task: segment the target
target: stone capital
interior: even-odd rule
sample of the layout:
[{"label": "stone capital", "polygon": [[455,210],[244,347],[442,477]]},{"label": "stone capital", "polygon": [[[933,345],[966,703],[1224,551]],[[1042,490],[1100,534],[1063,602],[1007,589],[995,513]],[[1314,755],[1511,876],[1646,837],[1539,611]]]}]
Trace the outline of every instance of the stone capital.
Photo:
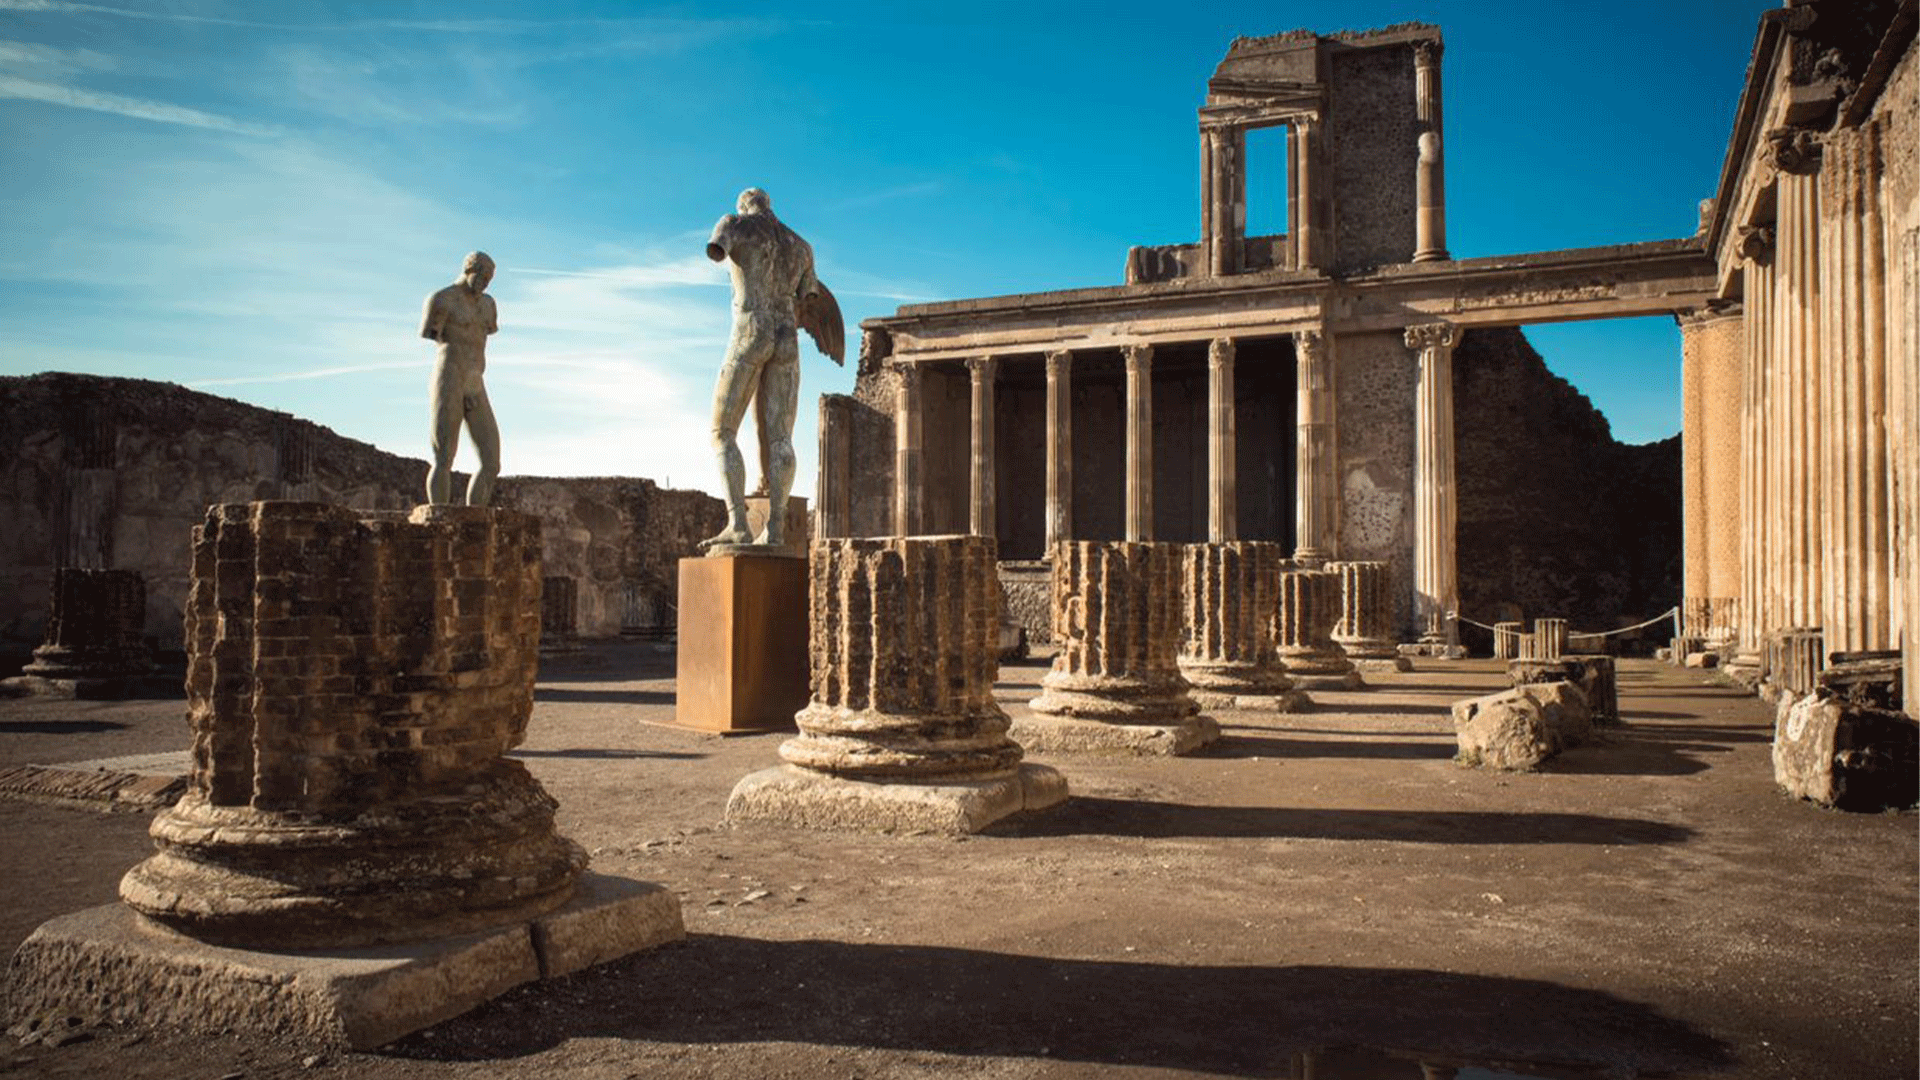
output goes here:
[{"label": "stone capital", "polygon": [[1767,133],[1768,150],[1771,162],[1779,171],[1792,175],[1809,175],[1819,171],[1822,155],[1822,141],[1819,133],[1810,128],[1800,127],[1782,127]]},{"label": "stone capital", "polygon": [[1433,323],[1410,326],[1405,330],[1405,342],[1408,348],[1424,351],[1431,349],[1450,349],[1457,345],[1459,338],[1459,327],[1449,323]]},{"label": "stone capital", "polygon": [[1208,355],[1209,368],[1214,369],[1230,367],[1233,363],[1237,352],[1236,342],[1233,338],[1222,337],[1213,339],[1209,342]]},{"label": "stone capital", "polygon": [[1319,329],[1307,329],[1293,332],[1293,338],[1297,355],[1304,362],[1318,361],[1325,356],[1326,337]]},{"label": "stone capital", "polygon": [[1049,378],[1063,377],[1070,374],[1073,357],[1073,353],[1068,350],[1057,350],[1046,353],[1044,358],[1046,373]]},{"label": "stone capital", "polygon": [[1439,62],[1443,52],[1444,46],[1442,41],[1433,39],[1424,39],[1413,42],[1413,48],[1417,66],[1433,66]]},{"label": "stone capital", "polygon": [[1742,227],[1736,241],[1736,252],[1740,257],[1761,264],[1770,263],[1775,245],[1775,229],[1770,225]]},{"label": "stone capital", "polygon": [[909,392],[917,392],[920,388],[923,372],[919,364],[902,362],[896,360],[890,365],[899,375],[901,390]]},{"label": "stone capital", "polygon": [[1123,347],[1123,353],[1129,374],[1143,373],[1149,370],[1153,358],[1154,348],[1149,344],[1132,344]]},{"label": "stone capital", "polygon": [[991,354],[968,357],[965,362],[968,370],[973,381],[977,383],[982,382],[991,382],[995,376],[999,358]]}]

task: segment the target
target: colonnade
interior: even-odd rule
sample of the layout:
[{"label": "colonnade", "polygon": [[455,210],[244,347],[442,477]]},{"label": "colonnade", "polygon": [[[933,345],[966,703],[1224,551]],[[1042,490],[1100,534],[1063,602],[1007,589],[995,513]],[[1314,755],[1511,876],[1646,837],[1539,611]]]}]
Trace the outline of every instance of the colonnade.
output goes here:
[{"label": "colonnade", "polygon": [[[1421,371],[1416,408],[1415,579],[1423,642],[1437,650],[1457,648],[1454,616],[1457,600],[1451,356],[1460,334],[1450,323],[1409,327],[1404,338]],[[1295,560],[1311,567],[1339,558],[1340,489],[1337,464],[1336,338],[1317,327],[1291,333],[1297,363],[1296,418]],[[1234,337],[1207,340],[1207,540],[1218,544],[1239,540],[1235,369],[1239,348]],[[1153,344],[1135,343],[1122,347],[1125,375],[1123,540],[1154,541]],[[1072,394],[1075,352],[1058,349],[1045,352],[1045,538],[1048,551],[1061,541],[1075,539]],[[985,354],[965,360],[970,379],[969,531],[980,536],[996,534],[996,380],[1005,358]],[[897,535],[915,535],[925,519],[922,368],[913,363],[898,364],[894,522]]]}]

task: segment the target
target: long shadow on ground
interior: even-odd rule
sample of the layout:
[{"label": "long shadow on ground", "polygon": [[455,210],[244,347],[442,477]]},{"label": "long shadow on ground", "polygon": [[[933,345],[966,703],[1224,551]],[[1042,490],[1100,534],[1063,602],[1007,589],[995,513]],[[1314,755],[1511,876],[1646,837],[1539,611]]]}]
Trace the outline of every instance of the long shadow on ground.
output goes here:
[{"label": "long shadow on ground", "polygon": [[1006,835],[1031,836],[1107,835],[1146,838],[1276,838],[1500,845],[1511,844],[1580,844],[1623,845],[1680,843],[1694,835],[1689,827],[1647,820],[1568,813],[1511,813],[1472,811],[1210,806],[1087,796],[1074,798],[1043,815],[1006,821],[992,831]]},{"label": "long shadow on ground", "polygon": [[1449,759],[1457,752],[1453,742],[1418,741],[1418,736],[1380,741],[1357,740],[1350,737],[1342,739],[1294,739],[1244,734],[1229,729],[1220,740],[1196,756],[1227,758],[1269,758],[1276,759],[1321,758],[1392,759],[1400,760]]},{"label": "long shadow on ground", "polygon": [[575,1038],[609,1038],[674,1044],[785,1043],[1151,1066],[1230,1075],[1286,1075],[1292,1053],[1333,1044],[1390,1047],[1458,1058],[1551,1061],[1607,1066],[1629,1075],[1723,1067],[1731,1061],[1726,1045],[1641,1003],[1544,981],[1420,970],[1313,966],[1203,966],[1060,959],[955,948],[695,935],[684,942],[560,980],[521,988],[457,1020],[389,1046],[381,1053],[402,1058],[479,1061],[528,1056]]}]

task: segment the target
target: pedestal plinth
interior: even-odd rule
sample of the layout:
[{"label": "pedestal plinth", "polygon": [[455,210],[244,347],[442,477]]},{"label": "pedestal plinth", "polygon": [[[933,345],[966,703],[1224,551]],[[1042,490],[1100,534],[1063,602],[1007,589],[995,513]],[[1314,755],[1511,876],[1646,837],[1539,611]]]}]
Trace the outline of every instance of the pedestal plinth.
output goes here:
[{"label": "pedestal plinth", "polygon": [[1280,568],[1285,561],[1279,544],[1249,541],[1188,544],[1184,550],[1183,597],[1186,634],[1177,662],[1179,670],[1192,686],[1191,695],[1202,708],[1260,708],[1291,712],[1310,703],[1305,694],[1297,691],[1279,664],[1273,639],[1272,622]]},{"label": "pedestal plinth", "polygon": [[682,559],[679,565],[678,637],[675,723],[683,726],[722,734],[793,729],[795,713],[807,704],[807,559],[786,552],[736,544],[724,554]]},{"label": "pedestal plinth", "polygon": [[1494,659],[1509,660],[1518,658],[1520,654],[1520,643],[1522,636],[1522,624],[1517,621],[1505,621],[1494,624],[1492,654]]},{"label": "pedestal plinth", "polygon": [[1340,584],[1338,617],[1330,634],[1334,642],[1359,671],[1409,671],[1412,663],[1400,654],[1397,645],[1392,639],[1392,601],[1387,563],[1378,561],[1337,561],[1327,563],[1324,569],[1337,575]]},{"label": "pedestal plinth", "polygon": [[297,1028],[316,1038],[368,1046],[461,1011],[515,983],[613,958],[680,934],[678,903],[655,887],[605,879],[611,892],[575,895],[587,857],[554,829],[554,802],[522,764],[502,756],[523,740],[531,710],[540,624],[540,522],[532,516],[487,508],[438,506],[366,515],[326,504],[270,502],[216,506],[193,535],[193,577],[185,619],[192,768],[188,793],[151,825],[157,853],[125,874],[119,891],[130,913],[109,907],[50,922],[23,945],[15,970],[31,970],[32,993],[14,1004],[193,1030]]},{"label": "pedestal plinth", "polygon": [[1364,680],[1330,635],[1339,615],[1340,581],[1337,574],[1322,570],[1287,570],[1280,573],[1280,591],[1276,614],[1277,651],[1285,669],[1298,686],[1308,689],[1352,690],[1364,688]]},{"label": "pedestal plinth", "polygon": [[727,804],[727,818],[831,829],[972,833],[1013,812],[1042,809],[1066,798],[1065,783],[1052,768],[1022,764],[1022,748],[1008,737],[1009,718],[993,698],[1000,610],[994,541],[981,536],[822,540],[813,550],[809,571],[811,699],[795,718],[801,734],[780,746],[785,764],[749,775],[736,786]]},{"label": "pedestal plinth", "polygon": [[1028,749],[1051,751],[1113,750],[1143,754],[1179,755],[1191,752],[1218,739],[1218,723],[1202,715],[1176,660],[1185,635],[1182,624],[1181,545],[1163,543],[1064,541],[1054,547],[1052,567],[1052,629],[1058,653],[1042,683],[1043,693],[1029,704],[1034,715],[1015,723],[1012,736]]}]

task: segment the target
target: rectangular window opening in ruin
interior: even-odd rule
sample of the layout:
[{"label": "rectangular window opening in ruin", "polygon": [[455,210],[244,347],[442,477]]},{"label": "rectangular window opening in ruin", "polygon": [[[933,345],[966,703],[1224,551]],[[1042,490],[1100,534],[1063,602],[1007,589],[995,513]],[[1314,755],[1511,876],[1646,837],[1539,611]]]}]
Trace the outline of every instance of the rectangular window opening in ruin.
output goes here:
[{"label": "rectangular window opening in ruin", "polygon": [[1275,264],[1271,257],[1260,258],[1251,249],[1268,245],[1254,243],[1258,238],[1281,237],[1289,231],[1293,199],[1293,187],[1289,170],[1290,127],[1286,124],[1251,129],[1245,132],[1245,195],[1246,217],[1243,235],[1248,239],[1250,267]]}]

